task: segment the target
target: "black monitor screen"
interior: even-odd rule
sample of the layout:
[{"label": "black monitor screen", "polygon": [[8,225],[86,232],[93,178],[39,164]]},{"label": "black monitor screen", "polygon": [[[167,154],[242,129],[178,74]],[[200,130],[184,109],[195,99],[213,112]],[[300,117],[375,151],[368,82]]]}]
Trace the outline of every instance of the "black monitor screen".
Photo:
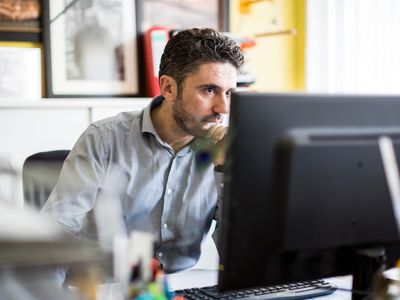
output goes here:
[{"label": "black monitor screen", "polygon": [[384,96],[356,96],[252,93],[234,93],[232,100],[230,120],[230,145],[227,157],[220,243],[220,261],[219,288],[225,290],[322,278],[352,273],[355,250],[384,246],[390,246],[399,240],[398,230],[385,177],[377,139],[383,135],[390,136],[394,141],[396,152],[400,155],[400,97]]}]

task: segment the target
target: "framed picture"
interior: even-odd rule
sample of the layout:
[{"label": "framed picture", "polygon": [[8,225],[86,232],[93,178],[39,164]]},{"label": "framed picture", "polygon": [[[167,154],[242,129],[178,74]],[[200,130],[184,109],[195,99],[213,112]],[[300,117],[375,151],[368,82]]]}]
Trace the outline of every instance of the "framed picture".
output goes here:
[{"label": "framed picture", "polygon": [[40,34],[41,30],[40,25],[40,0],[3,0],[0,4],[0,41],[13,41],[36,42],[40,42]]},{"label": "framed picture", "polygon": [[1,63],[0,68],[0,100],[4,99],[8,100],[12,99],[31,100],[39,100],[42,94],[41,69],[41,49],[37,47],[31,47],[21,46],[15,43],[0,42],[0,59]]},{"label": "framed picture", "polygon": [[137,47],[137,32],[135,6],[135,0],[44,0],[42,9],[43,23],[43,33],[46,74],[46,97],[95,97],[132,96],[138,94]]},{"label": "framed picture", "polygon": [[[173,29],[182,29],[194,27],[208,27],[222,31],[228,31],[228,4],[229,4],[228,0],[140,0],[140,16],[141,30],[144,31],[155,25],[160,26],[164,26]],[[161,10],[162,14],[159,13]]]}]

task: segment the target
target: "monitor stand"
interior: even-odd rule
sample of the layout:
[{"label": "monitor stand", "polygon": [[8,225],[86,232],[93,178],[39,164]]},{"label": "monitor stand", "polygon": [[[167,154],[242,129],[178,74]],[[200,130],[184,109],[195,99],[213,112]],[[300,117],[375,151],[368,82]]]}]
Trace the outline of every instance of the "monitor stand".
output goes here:
[{"label": "monitor stand", "polygon": [[386,254],[384,248],[379,247],[377,248],[370,248],[360,249],[355,252],[354,267],[353,271],[352,300],[364,300],[373,298],[372,291],[373,293],[373,288],[374,280],[378,274],[384,271],[386,262]]}]

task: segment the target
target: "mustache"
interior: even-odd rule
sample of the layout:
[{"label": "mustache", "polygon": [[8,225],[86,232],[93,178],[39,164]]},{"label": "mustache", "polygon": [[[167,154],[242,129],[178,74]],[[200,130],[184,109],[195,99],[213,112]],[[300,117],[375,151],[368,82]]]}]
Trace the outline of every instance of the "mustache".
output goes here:
[{"label": "mustache", "polygon": [[213,122],[222,121],[223,117],[223,115],[221,114],[215,114],[211,115],[204,117],[202,121],[205,122]]}]

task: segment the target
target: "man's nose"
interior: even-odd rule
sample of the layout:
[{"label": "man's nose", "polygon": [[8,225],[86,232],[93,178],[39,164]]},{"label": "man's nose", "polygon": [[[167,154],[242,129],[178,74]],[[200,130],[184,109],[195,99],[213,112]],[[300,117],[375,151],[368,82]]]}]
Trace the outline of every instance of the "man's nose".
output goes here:
[{"label": "man's nose", "polygon": [[214,107],[214,112],[221,114],[227,114],[229,113],[230,105],[230,98],[224,93],[217,97]]}]

